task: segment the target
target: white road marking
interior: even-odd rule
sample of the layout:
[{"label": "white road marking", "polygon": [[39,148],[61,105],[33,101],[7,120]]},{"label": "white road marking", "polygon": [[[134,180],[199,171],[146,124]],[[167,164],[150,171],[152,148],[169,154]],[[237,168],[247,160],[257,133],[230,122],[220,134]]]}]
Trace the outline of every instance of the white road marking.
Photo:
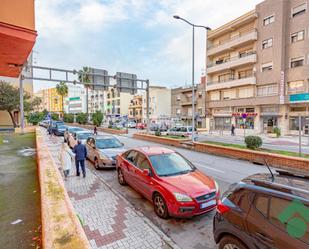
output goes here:
[{"label": "white road marking", "polygon": [[211,170],[221,173],[226,173],[224,171],[220,170],[207,166],[204,165],[199,163],[194,162],[192,163],[200,167],[206,168],[210,170]]}]

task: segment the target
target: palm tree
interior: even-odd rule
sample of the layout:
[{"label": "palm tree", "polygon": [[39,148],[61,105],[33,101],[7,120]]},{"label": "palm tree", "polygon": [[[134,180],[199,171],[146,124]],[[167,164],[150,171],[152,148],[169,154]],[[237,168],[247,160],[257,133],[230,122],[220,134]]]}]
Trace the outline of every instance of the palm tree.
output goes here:
[{"label": "palm tree", "polygon": [[85,84],[86,92],[86,108],[87,118],[88,116],[88,90],[90,86],[89,84],[91,83],[91,75],[90,75],[86,73],[91,73],[91,68],[89,67],[83,67],[83,69],[78,72],[80,72],[78,76],[79,81]]},{"label": "palm tree", "polygon": [[67,96],[68,92],[68,88],[65,82],[61,81],[63,82],[60,82],[60,83],[56,85],[56,90],[59,95],[61,95],[62,103],[62,112],[64,115],[64,96]]}]

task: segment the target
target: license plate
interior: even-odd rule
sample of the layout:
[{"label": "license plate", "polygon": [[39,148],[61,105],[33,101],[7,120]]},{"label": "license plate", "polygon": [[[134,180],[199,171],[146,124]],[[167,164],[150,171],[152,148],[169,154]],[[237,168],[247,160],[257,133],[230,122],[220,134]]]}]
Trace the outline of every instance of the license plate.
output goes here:
[{"label": "license plate", "polygon": [[211,200],[211,201],[204,203],[200,204],[200,208],[203,209],[208,208],[206,207],[212,206],[216,204],[216,200]]}]

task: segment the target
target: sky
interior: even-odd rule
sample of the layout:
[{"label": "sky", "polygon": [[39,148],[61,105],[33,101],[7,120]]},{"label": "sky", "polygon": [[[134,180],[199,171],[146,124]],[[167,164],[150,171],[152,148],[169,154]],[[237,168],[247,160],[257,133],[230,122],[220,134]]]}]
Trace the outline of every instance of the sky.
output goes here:
[{"label": "sky", "polygon": [[[173,19],[173,15],[178,15],[196,24],[207,26],[213,29],[253,9],[261,0],[117,0],[41,0],[36,2],[36,27],[38,34],[33,56],[35,65],[68,69],[80,69],[84,66],[105,69],[112,75],[118,72],[135,73],[140,79],[149,79],[151,84],[171,87],[182,86],[191,84],[192,56],[192,28],[180,20]],[[195,78],[197,84],[205,66],[205,29],[195,29]],[[40,82],[34,82],[35,91],[49,87],[53,87],[56,83]]]}]

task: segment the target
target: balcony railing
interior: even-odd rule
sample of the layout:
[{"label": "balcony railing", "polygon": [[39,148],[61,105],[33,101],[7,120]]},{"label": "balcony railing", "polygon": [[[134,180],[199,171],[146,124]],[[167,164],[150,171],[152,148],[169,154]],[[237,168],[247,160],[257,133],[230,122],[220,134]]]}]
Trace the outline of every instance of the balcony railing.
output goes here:
[{"label": "balcony railing", "polygon": [[255,63],[256,61],[256,52],[254,51],[246,53],[242,54],[241,54],[237,56],[225,59],[226,60],[219,60],[213,63],[208,64],[207,73],[212,73],[225,70],[228,69],[234,68],[239,66],[251,63]]},{"label": "balcony railing", "polygon": [[228,40],[226,40],[218,44],[208,46],[208,56],[212,56],[219,53],[226,51],[226,50],[230,50],[239,46],[245,43],[252,41],[256,41],[257,39],[257,31],[254,29],[252,29],[235,36]]},{"label": "balcony railing", "polygon": [[235,78],[231,77],[230,80],[217,82],[219,81],[209,82],[207,84],[206,91],[210,91],[222,89],[235,87],[249,85],[255,85],[256,83],[256,78],[252,73],[252,76],[243,78]]}]

